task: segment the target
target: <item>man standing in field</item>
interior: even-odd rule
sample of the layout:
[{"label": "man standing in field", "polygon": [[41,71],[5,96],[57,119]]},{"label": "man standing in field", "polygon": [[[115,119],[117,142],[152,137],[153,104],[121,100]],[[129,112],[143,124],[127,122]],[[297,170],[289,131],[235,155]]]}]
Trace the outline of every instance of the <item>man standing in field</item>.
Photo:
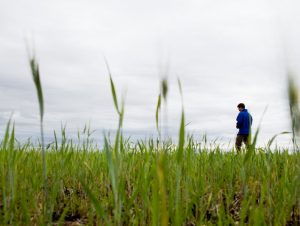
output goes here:
[{"label": "man standing in field", "polygon": [[239,113],[236,120],[237,121],[236,126],[237,129],[239,129],[239,131],[236,138],[236,143],[235,143],[237,151],[240,151],[242,144],[243,143],[245,143],[246,147],[248,146],[249,142],[249,138],[250,138],[249,134],[251,134],[251,129],[252,121],[253,121],[252,117],[245,108],[245,104],[241,103],[237,106]]}]

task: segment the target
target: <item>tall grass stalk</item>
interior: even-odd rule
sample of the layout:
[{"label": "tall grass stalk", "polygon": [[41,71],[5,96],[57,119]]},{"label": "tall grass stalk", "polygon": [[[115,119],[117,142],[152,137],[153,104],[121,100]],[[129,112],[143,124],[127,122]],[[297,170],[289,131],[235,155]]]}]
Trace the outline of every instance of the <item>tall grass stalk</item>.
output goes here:
[{"label": "tall grass stalk", "polygon": [[160,141],[161,139],[161,125],[159,116],[161,108],[161,93],[159,93],[156,107],[156,113],[155,117],[156,121],[156,128],[158,133],[159,139]]},{"label": "tall grass stalk", "polygon": [[291,75],[289,75],[288,80],[288,90],[289,104],[290,114],[292,129],[292,135],[294,150],[298,150],[299,149],[297,141],[300,135],[300,114],[299,101],[299,97],[297,89],[297,87],[295,84],[295,80],[293,76]]},{"label": "tall grass stalk", "polygon": [[106,58],[104,58],[107,69],[109,76],[110,84],[111,88],[111,92],[113,99],[114,105],[119,117],[119,121],[115,139],[115,143],[113,151],[114,155],[112,157],[108,143],[105,137],[105,147],[106,155],[109,165],[109,170],[111,177],[113,191],[115,204],[114,212],[115,222],[119,225],[121,225],[122,205],[122,192],[120,192],[120,189],[123,185],[121,180],[119,180],[120,175],[122,167],[122,153],[120,153],[120,150],[123,150],[123,139],[122,130],[124,115],[124,110],[125,102],[123,97],[121,102],[121,106],[119,106],[118,101],[116,90],[113,80],[110,68]]},{"label": "tall grass stalk", "polygon": [[45,220],[46,224],[51,222],[50,214],[50,208],[48,200],[49,199],[48,194],[48,190],[47,171],[46,154],[45,150],[44,135],[44,127],[43,123],[44,115],[44,102],[43,91],[41,83],[39,67],[38,63],[34,55],[30,58],[30,65],[33,81],[36,89],[39,106],[40,118],[40,128],[42,156],[44,185],[45,204],[44,207]]},{"label": "tall grass stalk", "polygon": [[[158,134],[158,147],[156,148],[160,149],[162,147],[163,143],[163,139],[167,139],[168,133],[168,120],[167,113],[168,115],[167,108],[167,97],[169,88],[168,87],[168,82],[167,77],[163,77],[160,82],[159,93],[157,102],[156,107],[156,112],[155,117],[156,127]],[[164,123],[163,125],[164,133],[162,138],[162,133],[161,129],[162,125],[162,121]],[[164,111],[164,116],[163,114],[164,119],[162,120],[161,114],[162,108]]]},{"label": "tall grass stalk", "polygon": [[163,122],[164,134],[164,138],[165,140],[168,139],[168,105],[167,103],[169,90],[168,79],[169,78],[165,77],[161,80],[161,92],[162,98],[164,105],[164,118]]}]

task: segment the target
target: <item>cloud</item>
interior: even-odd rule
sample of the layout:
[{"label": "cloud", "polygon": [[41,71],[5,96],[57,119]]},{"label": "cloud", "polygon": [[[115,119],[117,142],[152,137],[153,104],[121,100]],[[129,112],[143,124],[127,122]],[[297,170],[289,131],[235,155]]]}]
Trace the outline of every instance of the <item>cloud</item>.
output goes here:
[{"label": "cloud", "polygon": [[155,132],[155,110],[161,73],[169,62],[170,68],[169,74],[170,90],[168,102],[168,122],[170,134],[175,137],[177,133],[179,124],[181,105],[177,84],[177,76],[182,80],[184,95],[184,103],[187,120],[191,122],[188,128],[197,134],[208,133],[208,135],[233,139],[235,135],[236,104],[242,101],[247,104],[255,119],[253,127],[256,127],[265,106],[269,105],[269,109],[263,121],[261,144],[271,135],[289,129],[289,125],[285,81],[287,63],[285,58],[288,54],[288,63],[296,74],[300,72],[297,54],[299,50],[299,28],[295,26],[300,19],[294,9],[300,4],[293,1],[283,3],[275,2],[271,5],[266,1],[252,1],[238,2],[229,0],[213,2],[204,0],[186,2],[169,0],[145,2],[130,0],[125,2],[117,1],[43,1],[29,0],[16,7],[13,1],[2,1],[0,11],[0,110],[1,114],[0,121],[3,126],[8,118],[7,112],[18,112],[15,118],[20,137],[38,134],[38,109],[35,92],[29,69],[24,37],[33,37],[44,89],[46,110],[45,121],[47,136],[51,136],[53,129],[59,129],[62,122],[67,122],[70,133],[74,133],[88,122],[99,131],[114,129],[117,124],[117,116],[115,112],[110,91],[108,76],[103,60],[103,54],[108,58],[119,97],[126,92],[125,127],[129,134],[142,137]]}]

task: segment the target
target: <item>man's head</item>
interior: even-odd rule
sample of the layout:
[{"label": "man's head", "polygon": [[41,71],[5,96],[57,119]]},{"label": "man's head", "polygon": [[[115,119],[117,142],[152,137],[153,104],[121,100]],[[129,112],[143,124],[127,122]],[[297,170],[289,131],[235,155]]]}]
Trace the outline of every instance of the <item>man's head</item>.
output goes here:
[{"label": "man's head", "polygon": [[243,111],[245,108],[245,104],[241,103],[240,102],[237,106],[237,107],[239,111]]}]

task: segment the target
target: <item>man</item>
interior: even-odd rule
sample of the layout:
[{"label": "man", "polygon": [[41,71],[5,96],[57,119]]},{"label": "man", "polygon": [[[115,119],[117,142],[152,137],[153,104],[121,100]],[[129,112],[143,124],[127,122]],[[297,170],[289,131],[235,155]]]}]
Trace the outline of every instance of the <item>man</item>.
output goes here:
[{"label": "man", "polygon": [[236,120],[237,121],[236,126],[237,129],[239,129],[239,131],[236,138],[236,143],[235,143],[237,151],[240,151],[242,144],[244,142],[247,147],[249,143],[248,139],[250,138],[249,134],[251,134],[251,129],[252,121],[253,121],[252,117],[245,108],[245,104],[241,103],[237,106],[239,113]]}]

